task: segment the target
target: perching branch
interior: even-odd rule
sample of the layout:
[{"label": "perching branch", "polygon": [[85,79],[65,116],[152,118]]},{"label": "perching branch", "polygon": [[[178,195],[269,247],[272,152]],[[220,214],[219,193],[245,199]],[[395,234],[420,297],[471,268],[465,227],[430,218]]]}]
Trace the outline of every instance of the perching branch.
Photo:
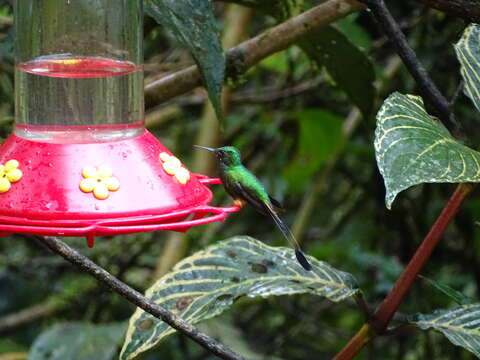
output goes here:
[{"label": "perching branch", "polygon": [[[226,52],[227,66],[227,76],[234,77],[244,73],[252,66],[268,56],[287,48],[309,33],[321,27],[329,24],[365,7],[356,0],[329,0],[268,30],[253,38],[242,43]],[[149,101],[164,102],[174,97],[188,92],[201,84],[201,78],[197,66],[191,66],[172,74],[164,75],[160,78],[146,84],[145,95]]]},{"label": "perching branch", "polygon": [[460,125],[456,121],[447,99],[443,96],[430,77],[413,50],[409,45],[405,37],[398,24],[390,13],[383,0],[358,0],[367,5],[382,28],[388,38],[396,48],[398,54],[403,61],[406,67],[416,82],[420,92],[425,101],[428,110],[438,117],[446,127],[456,135],[461,135]]},{"label": "perching branch", "polygon": [[475,1],[469,0],[416,0],[423,3],[432,8],[439,10],[448,14],[449,15],[462,18],[470,22],[476,23],[480,23],[480,3]]},{"label": "perching branch", "polygon": [[116,278],[86,257],[70,247],[56,237],[45,237],[40,239],[49,249],[63,257],[68,261],[90,274],[99,281],[105,284],[115,292],[140,308],[154,316],[162,320],[180,332],[193,340],[212,353],[223,359],[230,360],[244,360],[244,358],[238,355],[217,341],[205,334],[201,332],[194,326],[150,300],[138,292]]}]

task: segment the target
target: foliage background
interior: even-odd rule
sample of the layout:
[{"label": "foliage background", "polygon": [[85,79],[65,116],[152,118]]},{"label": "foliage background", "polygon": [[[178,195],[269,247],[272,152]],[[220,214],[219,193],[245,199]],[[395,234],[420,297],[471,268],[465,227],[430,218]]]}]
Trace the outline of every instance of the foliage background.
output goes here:
[{"label": "foliage background", "polygon": [[[273,195],[285,204],[284,219],[296,229],[303,222],[305,226],[301,239],[304,249],[310,254],[342,270],[353,273],[372,305],[381,301],[428,230],[453,190],[453,185],[422,185],[402,193],[389,211],[385,209],[383,181],[377,170],[372,146],[375,123],[374,115],[389,92],[417,93],[413,80],[397,60],[394,52],[366,11],[349,17],[334,25],[371,61],[380,90],[373,97],[373,111],[361,120],[351,136],[346,136],[344,127],[356,114],[345,88],[353,84],[360,92],[366,88],[365,79],[355,66],[342,66],[341,59],[350,56],[350,52],[337,51],[339,71],[347,78],[347,84],[333,81],[334,75],[296,46],[270,57],[239,78],[229,82],[231,89],[229,109],[220,143],[234,145],[242,149],[245,164],[255,171]],[[36,338],[54,325],[69,322],[87,322],[97,324],[125,323],[134,310],[132,306],[49,252],[37,241],[18,235],[0,239],[0,360],[25,358]],[[334,305],[312,295],[276,297],[264,300],[240,299],[227,314],[202,324],[205,330],[252,359],[327,359],[340,349],[363,323],[362,315],[348,302]],[[259,221],[259,214],[248,208],[223,223],[193,229],[186,234],[152,233],[117,237],[98,241],[94,249],[87,249],[84,239],[68,239],[70,243],[121,279],[138,289],[144,289],[175,260],[215,242],[239,234],[247,234],[270,244],[283,245],[283,240],[270,221]],[[453,47],[467,23],[408,0],[392,2],[389,6],[434,80],[449,99],[455,97],[461,78]],[[474,299],[479,298],[480,272],[479,254],[480,234],[476,221],[480,214],[480,203],[475,193],[458,215],[422,274],[452,287]],[[200,88],[161,105],[147,99],[147,123],[151,131],[189,167],[214,174],[212,159],[195,153],[192,144],[202,142],[201,131],[212,118],[212,111],[205,103],[205,91]],[[408,331],[391,338],[383,338],[371,344],[359,355],[358,359],[470,359],[474,357],[434,332]],[[193,62],[190,55],[151,18],[145,17],[145,60],[146,78],[183,68]],[[5,138],[13,129],[14,109],[11,3],[0,0],[0,135]],[[218,1],[215,5],[219,28],[225,34],[229,29],[228,13],[245,16],[247,20],[238,31],[244,40],[277,23],[275,18],[257,10],[253,12]],[[426,282],[419,280],[399,313],[429,312],[455,304]],[[209,359],[213,357],[184,337],[176,334],[170,337],[144,359]],[[455,111],[474,147],[479,141],[478,114],[465,96],[459,95],[455,102]],[[4,317],[27,309],[27,320],[22,326],[8,327]],[[313,198],[314,210],[304,218],[300,210]],[[230,201],[221,189],[215,189],[218,204]],[[312,0],[306,7],[318,4]]]}]

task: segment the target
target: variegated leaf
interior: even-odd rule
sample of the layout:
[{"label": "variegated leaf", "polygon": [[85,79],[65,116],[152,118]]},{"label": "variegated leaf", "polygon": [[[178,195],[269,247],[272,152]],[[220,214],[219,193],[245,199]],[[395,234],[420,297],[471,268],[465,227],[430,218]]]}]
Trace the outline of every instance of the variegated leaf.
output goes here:
[{"label": "variegated leaf", "polygon": [[[179,263],[165,276],[147,290],[146,296],[193,324],[214,317],[229,308],[236,299],[243,296],[262,297],[308,293],[326,297],[332,301],[341,301],[355,294],[359,291],[353,277],[349,274],[336,270],[325,263],[309,257],[313,270],[308,272],[299,265],[291,249],[270,247],[250,237],[241,236],[224,241],[197,253]],[[173,328],[138,308],[131,319],[121,356],[123,360],[133,359],[141,353],[153,347],[166,336],[174,332]]]},{"label": "variegated leaf", "polygon": [[386,206],[390,209],[393,201],[398,193],[414,185],[424,183],[451,183],[474,182],[480,181],[480,153],[473,150],[456,141],[444,126],[425,111],[422,99],[416,96],[393,93],[384,103],[377,115],[377,126],[375,134],[375,148],[377,164],[384,179],[386,190]]},{"label": "variegated leaf", "polygon": [[480,110],[480,26],[476,24],[471,24],[464,32],[460,40],[455,47],[456,53],[461,65],[461,73],[465,83],[464,90],[465,94],[471,99],[478,110]]},{"label": "variegated leaf", "polygon": [[468,304],[448,310],[438,310],[431,314],[419,314],[415,316],[412,322],[424,330],[432,328],[442,333],[454,344],[462,347],[472,352],[476,357],[480,358],[480,304]]}]

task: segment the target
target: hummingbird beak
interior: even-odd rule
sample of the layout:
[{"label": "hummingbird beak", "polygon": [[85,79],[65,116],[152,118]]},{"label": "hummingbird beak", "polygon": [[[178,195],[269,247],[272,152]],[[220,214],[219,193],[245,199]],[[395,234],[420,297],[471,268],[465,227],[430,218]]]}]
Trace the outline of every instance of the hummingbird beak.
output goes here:
[{"label": "hummingbird beak", "polygon": [[203,146],[197,145],[192,145],[196,148],[206,150],[212,152],[216,152],[217,149]]}]

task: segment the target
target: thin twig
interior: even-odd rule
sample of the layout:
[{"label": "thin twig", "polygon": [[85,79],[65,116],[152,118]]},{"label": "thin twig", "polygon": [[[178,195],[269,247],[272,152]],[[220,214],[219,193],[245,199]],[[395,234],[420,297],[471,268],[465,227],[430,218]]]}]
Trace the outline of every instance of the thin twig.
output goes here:
[{"label": "thin twig", "polygon": [[440,119],[444,125],[456,135],[461,136],[461,132],[460,125],[456,122],[448,101],[442,94],[431,79],[415,53],[409,45],[405,37],[398,24],[390,13],[383,0],[358,0],[367,5],[389,39],[395,47],[399,56],[400,56],[409,72],[415,80],[422,96],[425,100],[426,104],[430,111]]},{"label": "thin twig", "polygon": [[[248,40],[226,51],[227,65],[227,76],[235,77],[246,72],[249,68],[265,58],[287,48],[312,31],[327,25],[354,12],[364,8],[364,5],[354,0],[329,0],[272,28],[265,31],[254,38]],[[197,66],[191,66],[177,72],[166,75],[147,84],[145,88],[145,95],[150,102],[164,102],[174,97],[185,93],[200,85],[201,79]]]},{"label": "thin twig", "polygon": [[470,22],[480,23],[480,3],[474,1],[468,0],[416,0],[423,3],[430,7],[444,12],[449,15],[462,18]]},{"label": "thin twig", "polygon": [[105,284],[122,297],[154,316],[162,320],[183,334],[184,334],[212,353],[223,359],[232,360],[243,360],[244,358],[238,355],[214,339],[201,332],[194,326],[144,296],[116,278],[86,257],[75,250],[71,248],[59,239],[54,237],[45,237],[41,240],[49,249],[63,257],[68,261],[90,274],[99,281]]},{"label": "thin twig", "polygon": [[450,106],[453,108],[455,104],[460,96],[464,88],[464,81],[465,80],[461,79],[458,84],[456,89],[451,99],[450,100]]},{"label": "thin twig", "polygon": [[365,321],[368,322],[370,321],[372,314],[372,312],[369,307],[362,293],[360,292],[355,295],[354,296],[354,300],[357,306],[362,312],[365,318]]}]

